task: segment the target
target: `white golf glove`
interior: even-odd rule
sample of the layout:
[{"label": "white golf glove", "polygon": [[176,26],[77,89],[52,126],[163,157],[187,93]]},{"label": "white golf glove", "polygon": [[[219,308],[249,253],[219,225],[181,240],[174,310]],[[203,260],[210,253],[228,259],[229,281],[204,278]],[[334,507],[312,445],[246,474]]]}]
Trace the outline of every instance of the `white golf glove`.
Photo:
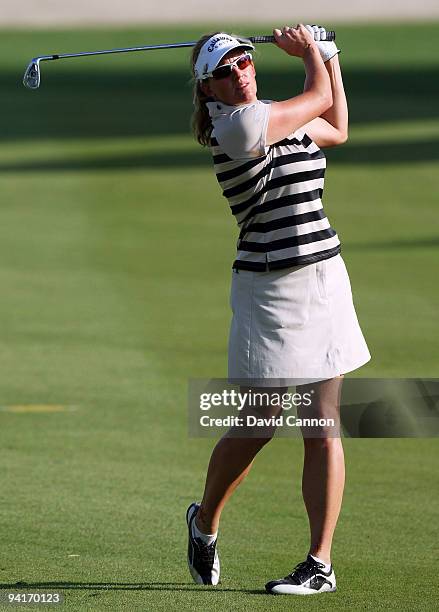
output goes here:
[{"label": "white golf glove", "polygon": [[322,26],[312,25],[305,25],[306,29],[310,32],[316,42],[318,48],[323,62],[325,62],[329,60],[333,57],[340,52],[336,45],[334,41],[326,41],[326,30]]}]

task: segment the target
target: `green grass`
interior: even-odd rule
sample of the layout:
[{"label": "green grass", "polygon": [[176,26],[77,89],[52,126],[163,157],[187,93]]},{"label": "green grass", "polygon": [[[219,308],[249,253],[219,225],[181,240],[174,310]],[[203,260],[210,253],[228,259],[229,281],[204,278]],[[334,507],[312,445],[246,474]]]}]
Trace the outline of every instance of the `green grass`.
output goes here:
[{"label": "green grass", "polygon": [[[265,581],[288,572],[307,549],[307,527],[300,494],[301,444],[295,440],[277,440],[264,450],[248,480],[228,506],[221,525],[222,587],[207,591],[190,583],[185,565],[184,511],[189,502],[200,496],[212,441],[187,438],[187,379],[225,376],[230,268],[237,230],[214,178],[208,154],[196,146],[187,130],[192,103],[184,50],[42,64],[42,90],[30,93],[19,85],[27,60],[38,54],[193,39],[205,28],[194,29],[61,32],[1,32],[0,45],[3,119],[0,134],[0,284],[0,406],[58,404],[70,408],[58,413],[0,413],[3,475],[0,514],[2,541],[0,583],[5,586],[24,581],[33,587],[60,589],[66,596],[65,610],[199,610],[370,609],[432,610],[436,602],[434,562],[437,440],[346,440],[348,482],[333,554],[340,591],[318,602],[266,597],[261,590]],[[336,27],[350,103],[351,129],[349,144],[329,152],[324,208],[341,238],[360,320],[374,358],[356,376],[437,377],[437,218],[439,119],[436,41],[439,24]],[[298,91],[303,77],[298,62],[267,46],[259,49],[258,70],[261,96],[277,99]]]}]

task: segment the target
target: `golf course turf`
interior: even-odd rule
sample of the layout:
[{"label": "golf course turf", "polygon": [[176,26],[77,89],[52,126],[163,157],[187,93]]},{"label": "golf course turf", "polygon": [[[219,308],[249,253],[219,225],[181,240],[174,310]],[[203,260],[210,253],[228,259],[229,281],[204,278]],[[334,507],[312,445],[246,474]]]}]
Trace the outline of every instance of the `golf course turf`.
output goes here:
[{"label": "golf course turf", "polygon": [[[299,440],[277,439],[263,449],[250,475],[225,509],[220,530],[221,586],[207,589],[193,584],[186,566],[185,510],[190,502],[201,497],[212,440],[187,437],[187,380],[225,377],[229,313],[228,294],[237,230],[212,170],[209,152],[198,146],[190,135],[191,89],[187,49],[43,63],[41,89],[29,92],[20,83],[26,64],[35,55],[190,40],[213,27],[188,28],[61,31],[2,31],[1,38],[2,124],[0,130],[0,404],[2,477],[0,583],[2,591],[61,592],[66,598],[61,610],[399,610],[433,610],[437,601],[437,566],[438,447],[436,439],[346,439],[347,486],[332,555],[339,591],[316,598],[269,597],[262,591],[266,581],[286,575],[307,553],[308,527],[300,491],[302,444]],[[438,375],[437,327],[439,92],[437,44],[439,24],[335,26],[352,121],[348,144],[329,151],[323,207],[341,240],[359,319],[373,357],[354,377],[434,377]],[[299,92],[304,80],[301,64],[270,45],[260,45],[255,56],[260,98],[283,99]],[[234,24],[220,25],[245,34],[268,34],[270,26],[242,30]]]}]

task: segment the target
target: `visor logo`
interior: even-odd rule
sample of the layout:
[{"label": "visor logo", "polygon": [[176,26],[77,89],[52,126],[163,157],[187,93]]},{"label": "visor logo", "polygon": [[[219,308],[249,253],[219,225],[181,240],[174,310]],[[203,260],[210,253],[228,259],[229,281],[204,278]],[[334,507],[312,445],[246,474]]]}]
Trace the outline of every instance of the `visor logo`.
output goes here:
[{"label": "visor logo", "polygon": [[[233,42],[233,39],[228,36],[218,36],[212,39],[211,39],[210,43],[207,49],[208,52],[213,52],[218,43],[221,43],[221,41],[232,42]],[[221,46],[223,45],[219,45],[217,46]]]}]

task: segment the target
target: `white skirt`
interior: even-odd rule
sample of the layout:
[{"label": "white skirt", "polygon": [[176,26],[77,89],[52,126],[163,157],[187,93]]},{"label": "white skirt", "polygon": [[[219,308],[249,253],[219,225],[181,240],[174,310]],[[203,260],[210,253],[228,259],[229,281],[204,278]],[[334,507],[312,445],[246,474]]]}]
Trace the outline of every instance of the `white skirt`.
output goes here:
[{"label": "white skirt", "polygon": [[349,277],[341,254],[320,262],[273,271],[257,272],[242,270],[232,271],[231,306],[233,313],[229,341],[228,369],[229,381],[236,384],[285,385],[301,384],[309,380],[324,380],[341,375],[360,367],[370,360],[370,354],[358,322],[353,302]]}]

